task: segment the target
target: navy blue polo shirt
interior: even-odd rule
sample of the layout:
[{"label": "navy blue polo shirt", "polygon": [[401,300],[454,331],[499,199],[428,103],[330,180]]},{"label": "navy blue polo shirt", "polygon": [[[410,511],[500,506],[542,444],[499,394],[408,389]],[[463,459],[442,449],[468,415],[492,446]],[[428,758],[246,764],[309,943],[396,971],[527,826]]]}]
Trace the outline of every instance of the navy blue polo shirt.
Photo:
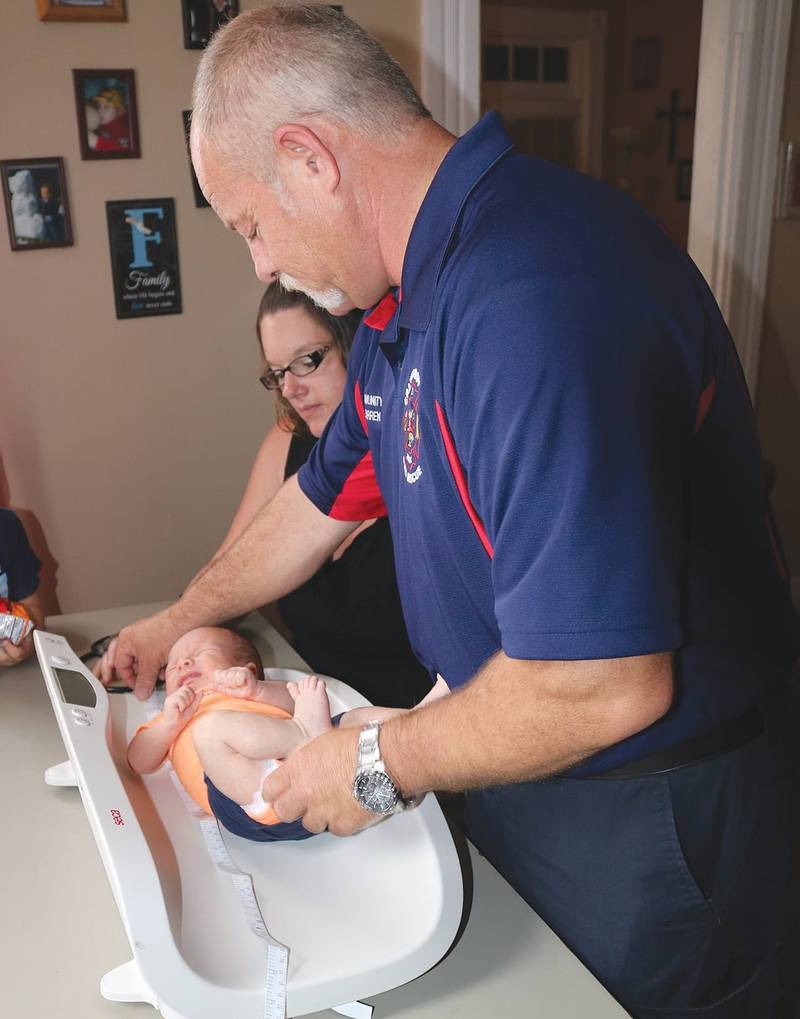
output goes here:
[{"label": "navy blue polo shirt", "polygon": [[516,153],[495,114],[488,114],[448,152],[430,187],[411,231],[399,291],[390,294],[363,320],[350,358],[346,397],[299,476],[300,488],[322,512],[343,519],[364,519],[388,508],[404,614],[415,654],[453,688],[468,681],[495,652],[532,660],[606,659],[675,650],[676,693],[672,710],[653,726],[591,759],[578,772],[601,771],[706,730],[744,711],[770,682],[784,676],[797,650],[786,574],[765,493],[752,413],[733,345],[712,295],[695,266],[636,204],[594,179]]},{"label": "navy blue polo shirt", "polygon": [[34,594],[39,585],[40,562],[30,547],[22,525],[16,514],[10,509],[0,507],[0,598],[5,598],[11,601],[20,601]]}]

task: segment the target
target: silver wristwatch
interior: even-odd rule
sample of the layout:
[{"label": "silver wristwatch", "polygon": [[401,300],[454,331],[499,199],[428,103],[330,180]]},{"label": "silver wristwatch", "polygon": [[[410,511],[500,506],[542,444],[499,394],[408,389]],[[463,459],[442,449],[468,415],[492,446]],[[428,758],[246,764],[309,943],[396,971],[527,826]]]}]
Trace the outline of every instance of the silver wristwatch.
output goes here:
[{"label": "silver wristwatch", "polygon": [[379,738],[381,722],[372,722],[360,731],[359,735],[357,767],[352,791],[354,797],[363,808],[375,814],[386,815],[403,811],[417,806],[422,801],[420,797],[405,799],[401,796],[399,789],[387,772],[380,755]]}]

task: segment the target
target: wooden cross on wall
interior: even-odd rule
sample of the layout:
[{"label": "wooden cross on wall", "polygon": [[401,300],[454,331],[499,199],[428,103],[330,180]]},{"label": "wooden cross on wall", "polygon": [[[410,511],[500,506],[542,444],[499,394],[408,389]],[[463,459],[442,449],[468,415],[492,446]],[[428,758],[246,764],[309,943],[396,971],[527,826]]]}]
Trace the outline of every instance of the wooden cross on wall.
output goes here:
[{"label": "wooden cross on wall", "polygon": [[671,92],[671,104],[669,109],[665,110],[658,108],[656,112],[657,119],[667,119],[670,121],[668,150],[668,164],[674,160],[677,141],[677,127],[679,119],[690,119],[693,115],[693,109],[689,107],[682,110],[678,109],[679,103],[678,99],[679,95],[679,89],[673,89]]}]

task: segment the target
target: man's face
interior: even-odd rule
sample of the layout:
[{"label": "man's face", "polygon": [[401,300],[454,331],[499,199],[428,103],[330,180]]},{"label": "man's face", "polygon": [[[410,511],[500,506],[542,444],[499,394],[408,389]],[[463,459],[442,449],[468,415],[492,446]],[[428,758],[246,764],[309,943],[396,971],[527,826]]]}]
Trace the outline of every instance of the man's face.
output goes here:
[{"label": "man's face", "polygon": [[216,670],[230,668],[236,664],[235,642],[231,632],[219,628],[210,627],[191,630],[178,640],[171,649],[168,656],[165,672],[166,694],[171,694],[184,685],[190,685],[196,690],[200,690],[212,681]]},{"label": "man's face", "polygon": [[288,289],[302,291],[327,310],[341,314],[355,307],[335,266],[342,261],[329,239],[330,227],[320,210],[304,208],[280,186],[278,195],[268,184],[231,170],[206,146],[192,138],[192,155],[198,179],[206,197],[223,223],[246,240],[258,279],[267,285],[277,278]]}]

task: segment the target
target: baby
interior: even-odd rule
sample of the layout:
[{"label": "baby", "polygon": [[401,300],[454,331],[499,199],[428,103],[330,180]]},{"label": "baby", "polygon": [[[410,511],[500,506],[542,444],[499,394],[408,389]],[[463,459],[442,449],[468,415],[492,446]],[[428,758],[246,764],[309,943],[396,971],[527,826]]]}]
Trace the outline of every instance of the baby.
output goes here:
[{"label": "baby", "polygon": [[[263,781],[281,758],[333,727],[325,684],[317,676],[306,676],[297,684],[262,680],[263,669],[257,650],[248,639],[225,628],[209,627],[192,630],[179,639],[170,650],[165,671],[166,695],[163,711],[137,730],[128,748],[128,764],[139,775],[156,771],[168,756],[185,790],[203,810],[214,815],[233,833],[257,842],[307,838],[310,834],[299,821],[281,822],[261,793]],[[358,726],[404,713],[402,709],[369,708],[346,712],[340,724]],[[424,700],[433,700],[449,692],[441,679]]]}]

